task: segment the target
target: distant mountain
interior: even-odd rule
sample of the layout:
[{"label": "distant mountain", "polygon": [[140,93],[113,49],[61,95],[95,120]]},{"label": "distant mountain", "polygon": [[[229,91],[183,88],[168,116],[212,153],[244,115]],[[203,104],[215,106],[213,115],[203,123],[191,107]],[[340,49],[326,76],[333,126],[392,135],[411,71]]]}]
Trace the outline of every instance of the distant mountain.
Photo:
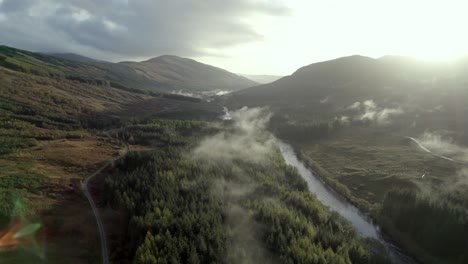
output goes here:
[{"label": "distant mountain", "polygon": [[272,83],[256,86],[236,92],[226,96],[228,106],[232,108],[247,106],[268,106],[277,114],[302,120],[332,119],[342,116],[352,116],[356,109],[351,109],[353,104],[357,105],[370,100],[381,110],[390,109],[405,112],[399,116],[404,117],[410,122],[420,120],[419,124],[423,123],[427,126],[437,126],[441,129],[445,126],[468,128],[468,120],[462,117],[468,116],[468,108],[466,104],[468,100],[468,60],[462,59],[450,62],[428,62],[409,57],[393,56],[387,56],[377,59],[361,56],[351,56],[312,64],[299,69],[290,76],[284,77]]},{"label": "distant mountain", "polygon": [[133,69],[139,74],[145,78],[157,81],[162,84],[177,90],[196,91],[224,90],[233,91],[257,85],[257,83],[246,78],[216,67],[198,62],[194,60],[171,55],[165,55],[140,62],[120,62],[119,64],[127,66]]},{"label": "distant mountain", "polygon": [[142,62],[128,62],[114,63],[96,60],[72,53],[50,55],[22,50],[0,45],[0,65],[14,70],[45,76],[54,76],[91,84],[104,84],[128,90],[144,90],[154,92],[168,92],[181,91],[191,93],[216,90],[221,91],[233,91],[256,85],[257,83],[222,69],[187,59],[174,56],[162,56]]},{"label": "distant mountain", "polygon": [[258,75],[244,74],[240,74],[240,75],[245,77],[256,82],[260,84],[265,84],[273,82],[285,76],[273,75]]},{"label": "distant mountain", "polygon": [[45,55],[50,55],[55,57],[69,60],[74,61],[86,63],[91,63],[104,62],[106,61],[102,61],[94,59],[88,57],[73,53],[50,53]]},{"label": "distant mountain", "polygon": [[[290,76],[286,76],[268,84],[261,85],[240,91],[235,94],[236,99],[246,103],[263,104],[275,104],[279,103],[296,105],[305,103],[309,104],[314,102],[318,103],[328,96],[336,96],[345,97],[344,100],[352,100],[360,98],[361,94],[369,92],[386,81],[387,77],[383,64],[379,61],[371,58],[360,56],[352,56],[329,61],[316,63],[300,68]],[[354,89],[353,86],[359,86],[359,89]]]}]

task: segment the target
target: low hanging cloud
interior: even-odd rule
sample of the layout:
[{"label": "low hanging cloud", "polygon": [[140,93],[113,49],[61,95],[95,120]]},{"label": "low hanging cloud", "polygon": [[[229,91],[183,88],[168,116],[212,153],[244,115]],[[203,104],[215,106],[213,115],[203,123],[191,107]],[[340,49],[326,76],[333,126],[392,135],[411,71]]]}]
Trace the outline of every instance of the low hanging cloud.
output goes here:
[{"label": "low hanging cloud", "polygon": [[404,111],[400,108],[382,108],[378,107],[376,103],[372,100],[368,100],[361,102],[356,102],[346,108],[352,110],[359,112],[353,119],[355,120],[368,121],[376,123],[378,125],[387,125],[391,123],[393,118],[404,113]]},{"label": "low hanging cloud", "polygon": [[[207,165],[229,164],[231,169],[228,174],[235,174],[237,179],[242,179],[249,176],[241,166],[236,165],[236,160],[241,160],[245,162],[261,163],[265,162],[275,150],[274,137],[266,131],[266,126],[271,117],[271,113],[265,108],[249,108],[245,107],[233,112],[229,112],[230,119],[233,123],[229,131],[219,133],[205,139],[189,154],[190,158]],[[240,205],[240,200],[254,192],[257,187],[254,182],[238,180],[234,181],[222,178],[213,182],[211,193],[224,201],[225,209],[225,222],[230,237],[227,244],[228,262],[237,263],[276,263],[263,242],[263,226],[255,220],[251,212]]]},{"label": "low hanging cloud", "polygon": [[230,162],[236,159],[246,159],[255,162],[263,162],[274,149],[274,139],[272,135],[266,132],[266,126],[272,115],[266,108],[249,108],[245,107],[229,113],[234,123],[234,127],[233,131],[219,133],[202,141],[199,146],[194,149],[192,156],[197,159],[201,159],[212,162]]},{"label": "low hanging cloud", "polygon": [[337,121],[343,125],[349,125],[350,121],[350,118],[347,116],[342,116],[340,117],[335,117],[335,121]]},{"label": "low hanging cloud", "polygon": [[438,155],[444,156],[455,161],[460,162],[468,163],[468,148],[455,144],[451,138],[444,138],[440,135],[432,133],[426,132],[419,138],[419,142],[426,148],[432,152]]},{"label": "low hanging cloud", "polygon": [[463,168],[457,172],[454,183],[449,187],[453,187],[451,188],[456,189],[463,188],[468,189],[468,168]]},{"label": "low hanging cloud", "polygon": [[203,1],[193,0],[181,1],[147,0],[110,0],[106,1],[84,0],[63,1],[59,0],[0,0],[0,30],[2,34],[2,43],[20,48],[46,52],[74,52],[89,56],[112,61],[135,58],[145,58],[163,54],[175,54],[183,56],[209,55],[218,56],[217,51],[235,45],[262,40],[263,36],[253,28],[253,20],[263,16],[285,16],[290,14],[290,8],[280,1],[268,0],[207,0]]}]

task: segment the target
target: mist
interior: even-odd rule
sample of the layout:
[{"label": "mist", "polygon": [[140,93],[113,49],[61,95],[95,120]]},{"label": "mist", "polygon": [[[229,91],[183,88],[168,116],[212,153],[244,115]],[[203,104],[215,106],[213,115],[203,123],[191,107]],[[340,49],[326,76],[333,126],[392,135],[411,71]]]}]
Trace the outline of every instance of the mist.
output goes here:
[{"label": "mist", "polygon": [[403,109],[399,107],[397,108],[382,108],[377,105],[373,100],[367,100],[362,102],[356,102],[346,108],[355,111],[359,113],[355,116],[354,115],[354,120],[369,121],[378,125],[390,125],[395,117],[404,113]]},{"label": "mist", "polygon": [[224,131],[205,139],[193,150],[192,157],[198,160],[203,160],[207,162],[231,162],[237,159],[243,159],[255,162],[264,162],[269,155],[274,149],[274,137],[270,134],[266,132],[266,126],[272,115],[266,108],[249,108],[245,107],[229,113],[233,123],[231,131]]},{"label": "mist", "polygon": [[439,155],[446,156],[453,160],[468,163],[468,148],[459,145],[453,142],[453,139],[449,138],[444,138],[440,135],[433,133],[425,132],[419,139],[420,143],[425,147],[431,151]]},{"label": "mist", "polygon": [[238,162],[256,163],[267,164],[268,160],[275,151],[275,138],[266,131],[266,126],[272,115],[267,108],[249,108],[245,107],[236,111],[228,112],[230,119],[225,119],[225,123],[229,124],[227,130],[205,139],[189,154],[190,158],[198,162],[214,166],[224,166],[226,171],[225,177],[214,182],[210,192],[219,198],[225,203],[225,220],[228,236],[228,263],[274,263],[274,258],[270,254],[262,241],[264,227],[254,219],[252,213],[242,207],[242,200],[253,194],[258,186],[249,181],[250,175],[240,166]]}]

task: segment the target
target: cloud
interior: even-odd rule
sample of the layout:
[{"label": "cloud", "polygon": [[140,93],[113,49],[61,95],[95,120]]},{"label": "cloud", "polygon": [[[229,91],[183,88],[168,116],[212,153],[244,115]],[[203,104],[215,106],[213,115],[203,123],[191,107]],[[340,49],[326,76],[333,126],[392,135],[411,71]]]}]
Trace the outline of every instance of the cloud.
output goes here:
[{"label": "cloud", "polygon": [[457,172],[456,177],[454,182],[450,187],[457,189],[461,187],[467,188],[468,186],[468,170],[467,168],[463,168]]},{"label": "cloud", "polygon": [[360,102],[356,102],[354,103],[347,108],[349,109],[360,109],[361,105],[361,104]]},{"label": "cloud", "polygon": [[405,113],[401,108],[383,108],[378,107],[376,103],[372,100],[367,100],[363,102],[356,102],[351,105],[347,107],[347,109],[360,111],[358,115],[354,117],[355,120],[368,121],[374,122],[378,125],[387,125],[391,123],[392,119],[396,116]]},{"label": "cloud", "polygon": [[363,104],[366,108],[371,109],[375,109],[376,107],[376,105],[373,100],[367,100],[363,102]]},{"label": "cloud", "polygon": [[400,108],[386,108],[376,113],[376,115],[375,119],[378,124],[389,124],[390,122],[391,117],[393,117],[401,114],[404,113],[402,109]]},{"label": "cloud", "polygon": [[324,104],[329,102],[330,100],[330,96],[328,96],[320,100],[320,103]]},{"label": "cloud", "polygon": [[266,126],[271,117],[271,113],[265,108],[249,108],[245,107],[229,114],[234,122],[234,127],[233,131],[227,132],[221,132],[202,141],[199,146],[195,148],[191,156],[196,159],[208,162],[231,162],[237,159],[246,159],[255,162],[265,162],[274,149],[274,139],[269,133],[265,133]]},{"label": "cloud", "polygon": [[3,44],[37,51],[74,52],[109,60],[119,60],[125,58],[144,58],[162,54],[175,54],[183,56],[191,56],[211,54],[215,55],[217,50],[236,45],[261,40],[263,36],[253,28],[252,23],[256,18],[264,16],[284,16],[289,14],[290,9],[280,1],[266,0],[212,0],[200,1],[196,0],[178,1],[148,0],[110,0],[106,1],[78,0],[63,1],[55,0],[3,0],[0,4],[0,16],[3,20],[0,26]]},{"label": "cloud", "polygon": [[251,175],[244,171],[244,167],[237,165],[236,161],[241,160],[248,163],[265,163],[275,150],[274,137],[266,131],[266,126],[272,114],[265,108],[244,108],[229,113],[233,123],[230,131],[219,133],[202,141],[193,151],[189,153],[189,157],[204,164],[212,165],[227,164],[225,175],[235,176],[235,180],[224,178],[214,181],[211,191],[213,195],[220,197],[225,205],[225,219],[229,240],[227,244],[228,262],[235,263],[272,263],[272,258],[262,242],[264,236],[263,232],[264,227],[254,219],[252,213],[241,206],[241,200],[255,192],[257,185],[249,179]]},{"label": "cloud", "polygon": [[350,122],[350,118],[347,116],[342,116],[340,117],[335,117],[335,120],[339,122],[344,125],[348,125]]}]

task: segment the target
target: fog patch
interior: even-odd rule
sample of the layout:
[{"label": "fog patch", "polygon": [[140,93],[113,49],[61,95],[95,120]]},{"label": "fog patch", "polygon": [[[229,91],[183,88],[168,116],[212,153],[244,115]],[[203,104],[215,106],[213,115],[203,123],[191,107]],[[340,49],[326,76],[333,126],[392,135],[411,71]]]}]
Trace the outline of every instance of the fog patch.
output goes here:
[{"label": "fog patch", "polygon": [[209,192],[223,201],[224,205],[224,216],[227,235],[227,263],[274,263],[274,258],[262,242],[264,226],[255,220],[252,212],[242,207],[242,202],[255,192],[258,186],[250,180],[250,175],[239,165],[239,161],[255,163],[266,163],[275,150],[274,137],[266,131],[266,126],[271,117],[271,113],[265,108],[249,108],[245,107],[236,111],[229,111],[225,109],[232,123],[227,130],[205,139],[189,154],[190,159],[207,164],[208,172],[211,165],[225,167],[224,177],[214,182]]},{"label": "fog patch", "polygon": [[458,145],[454,143],[452,138],[444,138],[438,134],[426,132],[419,138],[419,142],[426,148],[432,152],[440,155],[445,156],[456,161],[468,163],[468,148]]},{"label": "fog patch", "polygon": [[365,101],[364,101],[362,105],[366,108],[373,109],[377,108],[377,107],[374,101],[372,100],[367,100]]},{"label": "fog patch", "polygon": [[193,158],[205,160],[207,162],[231,162],[236,159],[246,159],[255,162],[264,162],[268,156],[274,149],[274,138],[270,134],[265,132],[266,126],[271,117],[271,113],[265,108],[249,108],[245,107],[233,112],[228,112],[230,117],[234,123],[232,131],[221,132],[211,137],[202,140],[198,147],[193,150]]},{"label": "fog patch", "polygon": [[360,102],[356,102],[354,103],[347,108],[353,110],[357,109],[360,109],[361,108],[361,104]]},{"label": "fog patch", "polygon": [[339,117],[335,117],[335,121],[339,121],[338,122],[343,125],[347,125],[350,124],[350,117],[346,116],[343,116]]},{"label": "fog patch", "polygon": [[225,95],[230,93],[233,91],[215,89],[217,90],[205,91],[203,91],[198,93],[194,93],[181,90],[175,91],[175,90],[170,93],[172,94],[180,95],[184,96],[198,98],[202,99],[206,99],[210,97],[217,96]]},{"label": "fog patch", "polygon": [[171,94],[173,94],[189,97],[197,98],[201,98],[201,96],[193,93],[187,92],[185,92],[181,90],[177,91],[172,91]]},{"label": "fog patch", "polygon": [[454,189],[460,189],[465,188],[463,189],[468,189],[468,168],[463,168],[457,172],[454,183],[454,184],[450,186]]},{"label": "fog patch", "polygon": [[320,103],[323,104],[328,103],[330,100],[330,96],[328,96],[320,100]]},{"label": "fog patch", "polygon": [[214,95],[219,96],[231,93],[231,91],[223,90],[215,90],[214,93]]},{"label": "fog patch", "polygon": [[404,111],[400,107],[396,108],[382,108],[377,105],[373,100],[368,100],[361,102],[356,102],[346,108],[348,109],[357,111],[359,113],[352,119],[363,121],[369,121],[374,123],[378,125],[386,125],[390,124],[395,117],[404,113]]}]

